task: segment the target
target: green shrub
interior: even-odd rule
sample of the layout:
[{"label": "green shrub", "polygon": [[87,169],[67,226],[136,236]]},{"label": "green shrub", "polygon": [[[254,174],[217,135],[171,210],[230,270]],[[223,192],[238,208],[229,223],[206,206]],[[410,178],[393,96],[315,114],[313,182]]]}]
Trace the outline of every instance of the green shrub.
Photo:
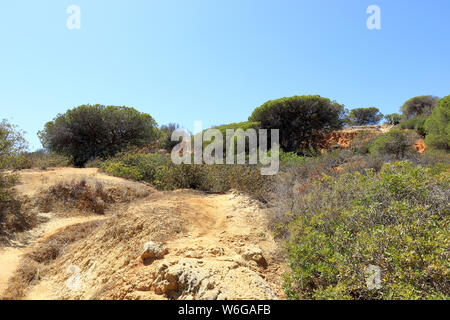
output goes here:
[{"label": "green shrub", "polygon": [[370,131],[363,131],[359,133],[358,133],[350,143],[349,148],[356,153],[365,154],[369,153],[369,148],[372,142],[376,139],[376,135],[374,135],[374,133]]},{"label": "green shrub", "polygon": [[345,111],[344,106],[336,102],[318,95],[306,95],[302,96],[296,96],[268,101],[259,107],[255,109],[249,119],[249,121],[259,121],[262,129],[279,129],[280,144],[283,149],[288,152],[295,151],[302,149],[317,148],[319,143],[323,139],[323,135],[339,129],[343,126],[344,122]]},{"label": "green shrub", "polygon": [[433,148],[445,150],[450,150],[450,95],[446,97],[439,100],[436,107],[433,111],[432,115],[428,118],[425,124],[425,127],[429,133],[427,136],[425,141],[427,145],[431,146]]},{"label": "green shrub", "polygon": [[[289,240],[287,244],[290,270],[285,279],[285,290],[290,298],[301,299],[450,299],[449,268],[449,209],[448,205],[450,177],[448,171],[432,172],[430,168],[415,167],[408,161],[385,165],[379,173],[369,170],[366,174],[348,173],[334,178],[325,174],[314,181],[307,192],[297,194],[285,214],[291,217]],[[366,283],[370,275],[365,272],[370,265],[380,267],[380,288],[369,288]]]},{"label": "green shrub", "polygon": [[171,140],[172,133],[176,130],[180,128],[180,125],[175,123],[168,123],[170,124],[160,126],[160,130],[159,147],[171,151],[174,146],[178,144],[177,140],[176,142]]},{"label": "green shrub", "polygon": [[182,180],[177,180],[177,177],[181,176],[181,168],[172,163],[170,156],[156,153],[149,154],[129,153],[123,153],[116,157],[105,161],[100,167],[107,173],[116,176],[141,181],[145,181],[151,183],[157,188],[163,190],[170,190],[181,187],[185,187]]},{"label": "green shrub", "polygon": [[185,182],[187,188],[191,188],[209,192],[225,192],[234,189],[247,194],[261,201],[266,202],[269,198],[272,177],[268,176],[262,176],[259,167],[255,165],[203,165],[181,165],[183,176],[186,177]]},{"label": "green shrub", "polygon": [[231,189],[235,189],[248,194],[261,201],[267,201],[271,184],[271,177],[260,175],[260,168],[256,165],[217,165],[195,164],[190,165],[186,164],[176,165],[172,163],[170,156],[159,154],[141,154],[125,153],[104,162],[101,167],[107,173],[116,176],[150,183],[160,190],[171,190],[181,188],[190,188],[210,192],[225,192]]},{"label": "green shrub", "polygon": [[282,165],[301,164],[305,162],[306,158],[302,156],[299,156],[297,153],[293,152],[285,152],[281,150],[280,149],[279,156],[279,160]]},{"label": "green shrub", "polygon": [[400,128],[403,129],[409,129],[414,130],[420,135],[424,137],[427,133],[427,131],[425,127],[425,123],[427,119],[428,118],[414,118],[400,123]]},{"label": "green shrub", "polygon": [[[235,132],[240,129],[244,131],[244,132],[249,129],[255,129],[258,137],[258,130],[260,125],[259,122],[245,121],[247,122],[232,123],[213,127],[210,129],[215,129],[220,131],[223,137],[223,154],[226,155],[227,149],[226,130],[234,130]],[[234,154],[237,155],[237,137],[234,137],[233,141],[228,144],[234,143]],[[245,146],[245,151],[247,155],[249,151],[249,140],[247,137],[245,140],[246,145]],[[203,141],[203,150],[210,144],[214,141]],[[192,140],[193,142],[194,137],[193,135]],[[230,146],[227,147],[230,148]]]},{"label": "green shrub", "polygon": [[21,154],[11,159],[9,167],[12,169],[16,170],[29,169],[33,167],[33,163],[25,154]]},{"label": "green shrub", "polygon": [[7,168],[13,168],[16,161],[20,161],[24,160],[20,158],[21,154],[27,149],[27,143],[24,138],[24,132],[14,125],[9,123],[6,119],[0,122],[0,170]]},{"label": "green shrub", "polygon": [[69,166],[71,162],[69,158],[55,153],[49,153],[44,150],[40,150],[33,152],[25,152],[17,156],[11,163],[11,168],[18,170],[23,169],[37,168],[41,169],[45,169],[55,167],[62,167]]},{"label": "green shrub", "polygon": [[0,245],[3,241],[7,241],[17,232],[22,232],[31,229],[38,223],[38,219],[36,213],[23,210],[21,199],[18,199],[13,187],[18,182],[18,176],[11,174],[7,174],[1,171],[0,172]]},{"label": "green shrub", "polygon": [[369,152],[372,154],[388,154],[392,155],[398,159],[402,159],[409,153],[414,152],[413,146],[414,142],[418,137],[414,132],[406,130],[393,129],[388,132],[380,135],[372,142],[369,148]]},{"label": "green shrub", "polygon": [[93,158],[95,159],[91,159],[85,164],[85,168],[101,168],[103,164],[104,160],[100,158]]},{"label": "green shrub", "polygon": [[11,192],[10,188],[16,184],[17,182],[17,176],[15,175],[7,175],[4,173],[0,171],[0,202],[3,201],[7,201],[11,199]]}]

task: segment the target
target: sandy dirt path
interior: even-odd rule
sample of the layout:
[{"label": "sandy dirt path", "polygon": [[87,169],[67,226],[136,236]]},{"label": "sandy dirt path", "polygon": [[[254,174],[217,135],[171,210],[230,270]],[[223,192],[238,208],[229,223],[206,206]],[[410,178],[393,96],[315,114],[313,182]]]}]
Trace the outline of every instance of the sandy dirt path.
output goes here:
[{"label": "sandy dirt path", "polygon": [[[0,298],[8,285],[8,282],[19,266],[21,258],[33,244],[54,234],[69,226],[82,223],[103,219],[105,217],[93,216],[65,217],[59,217],[52,213],[39,213],[40,218],[45,218],[47,222],[40,224],[36,228],[22,233],[8,244],[0,248]],[[34,197],[41,189],[61,181],[82,178],[94,177],[112,181],[120,181],[120,179],[99,173],[97,169],[57,168],[59,169],[41,170],[22,170],[19,174],[20,178],[19,183],[15,188],[19,196]]]},{"label": "sandy dirt path", "polygon": [[[147,221],[147,213],[156,208],[165,208],[170,212],[176,212],[184,223],[182,236],[165,243],[170,253],[161,261],[176,265],[180,259],[194,259],[216,271],[217,281],[244,281],[248,274],[257,282],[266,280],[277,298],[283,298],[281,275],[285,266],[272,259],[268,269],[242,261],[241,254],[248,245],[256,245],[269,257],[279,251],[267,228],[264,216],[257,203],[247,197],[235,193],[219,194],[206,194],[191,190],[177,190],[172,192],[162,192],[154,191],[149,197],[130,203],[129,216],[119,219],[130,219],[125,225],[133,229],[132,221]],[[57,273],[47,277],[29,289],[24,299],[83,299],[88,298],[101,287],[101,283],[95,284],[100,275],[104,276],[104,281],[110,281],[121,267],[116,263],[125,252],[116,252],[106,242],[112,240],[107,237],[103,242],[92,242],[88,238],[82,246],[90,249],[82,253],[71,253],[80,256],[72,259],[79,265],[95,265],[89,271],[98,274],[93,277],[91,287],[83,293],[74,293],[66,291],[63,273]],[[47,215],[48,221],[29,231],[26,243],[15,243],[0,250],[0,293],[4,291],[10,279],[19,266],[21,258],[28,251],[33,249],[33,244],[59,232],[72,225],[100,219],[113,219],[114,214],[106,217],[92,216],[78,216],[66,218],[51,213]],[[22,183],[16,187],[18,194],[34,197],[40,189],[60,181],[87,178],[99,179],[106,183],[129,185],[136,183],[122,179],[105,175],[94,169],[61,168],[47,171],[33,170],[25,170],[20,173]],[[138,265],[138,268],[124,269],[125,279],[133,286],[138,280],[137,275],[155,272],[156,266]],[[119,295],[123,285],[118,285],[116,294],[122,298],[137,297],[141,299],[160,299],[165,297],[149,291],[137,291],[127,295]],[[241,295],[235,284],[230,283],[228,290],[231,297]],[[67,270],[64,258],[54,270]],[[235,263],[239,264],[239,269],[226,270],[227,266]],[[108,250],[108,256],[98,256],[97,252],[102,252]],[[99,230],[94,236],[99,240],[103,230]],[[270,297],[264,295],[264,288],[258,293],[261,298]],[[223,274],[217,275],[222,266],[226,268]],[[111,220],[120,225],[121,220]]]},{"label": "sandy dirt path", "polygon": [[7,287],[9,279],[12,277],[19,266],[21,258],[35,242],[42,240],[54,234],[59,232],[65,228],[72,225],[104,219],[104,217],[99,217],[93,216],[91,217],[51,218],[47,223],[43,223],[36,228],[27,232],[27,243],[22,243],[19,241],[7,246],[0,248],[0,298]]}]

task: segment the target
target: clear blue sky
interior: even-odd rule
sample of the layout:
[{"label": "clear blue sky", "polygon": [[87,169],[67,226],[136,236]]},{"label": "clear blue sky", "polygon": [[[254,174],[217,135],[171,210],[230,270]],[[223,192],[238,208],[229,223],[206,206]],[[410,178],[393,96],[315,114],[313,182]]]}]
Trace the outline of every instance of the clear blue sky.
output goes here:
[{"label": "clear blue sky", "polygon": [[[193,120],[201,120],[207,126],[246,120],[254,108],[270,99],[301,94],[317,94],[337,100],[348,108],[376,106],[384,113],[396,112],[403,102],[413,96],[428,94],[443,96],[450,94],[450,0],[291,0],[146,0],[140,1],[66,0],[16,1],[0,1],[0,94],[1,118],[7,118],[25,130],[32,150],[41,146],[35,133],[59,113],[82,104],[126,105],[151,114],[159,124],[177,122],[192,130]],[[81,8],[81,30],[68,30],[66,8],[73,3]],[[373,3],[381,8],[381,30],[368,30],[366,8]]]}]

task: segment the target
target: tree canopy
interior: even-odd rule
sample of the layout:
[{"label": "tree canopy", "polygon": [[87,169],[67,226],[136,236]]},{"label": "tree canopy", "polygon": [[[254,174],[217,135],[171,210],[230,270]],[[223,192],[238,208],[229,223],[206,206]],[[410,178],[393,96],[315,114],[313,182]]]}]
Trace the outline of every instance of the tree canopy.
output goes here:
[{"label": "tree canopy", "polygon": [[255,109],[248,120],[260,122],[260,127],[264,129],[280,129],[280,143],[282,148],[286,151],[295,151],[298,149],[315,148],[318,142],[325,134],[338,129],[342,128],[345,112],[344,106],[336,102],[318,95],[306,95],[302,96],[296,96],[268,101],[259,107]]},{"label": "tree canopy", "polygon": [[436,107],[433,111],[431,116],[426,120],[425,124],[425,128],[427,132],[426,141],[425,139],[426,144],[432,147],[439,149],[450,150],[450,95],[439,100]]},{"label": "tree canopy", "polygon": [[393,113],[384,116],[385,120],[385,123],[391,125],[395,125],[399,124],[402,120],[402,115],[401,115],[397,113]]},{"label": "tree canopy", "polygon": [[161,133],[160,140],[160,145],[161,147],[167,149],[165,150],[170,150],[179,142],[175,141],[171,141],[171,137],[173,132],[181,127],[180,126],[180,125],[176,123],[170,123],[166,125],[162,125],[160,128],[160,135]]},{"label": "tree canopy", "polygon": [[158,138],[158,131],[156,122],[150,115],[140,112],[133,108],[122,106],[83,105],[69,110],[63,114],[58,114],[56,118],[46,124],[44,130],[39,132],[40,139],[44,147],[51,151],[71,157],[73,162],[77,166],[82,166],[90,159],[98,157],[105,157],[113,155],[128,147],[133,146],[139,147],[154,141]]},{"label": "tree canopy", "polygon": [[349,119],[351,123],[351,124],[360,126],[363,125],[371,125],[378,124],[381,120],[383,118],[383,114],[381,114],[378,108],[374,107],[370,107],[368,108],[356,108],[351,110],[349,115]]},{"label": "tree canopy", "polygon": [[412,98],[405,102],[401,108],[401,112],[405,117],[407,119],[424,116],[425,117],[430,115],[435,107],[439,99],[438,97],[429,95],[425,95],[423,96],[419,96]]}]

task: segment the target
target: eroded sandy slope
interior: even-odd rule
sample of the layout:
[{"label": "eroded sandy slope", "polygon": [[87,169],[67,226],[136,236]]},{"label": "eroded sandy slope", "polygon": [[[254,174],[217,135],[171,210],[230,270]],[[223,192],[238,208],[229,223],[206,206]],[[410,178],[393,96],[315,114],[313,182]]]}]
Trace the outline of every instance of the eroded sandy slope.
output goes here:
[{"label": "eroded sandy slope", "polygon": [[[257,203],[244,196],[232,193],[226,194],[206,194],[190,190],[179,190],[171,192],[159,192],[147,186],[103,175],[95,169],[80,169],[64,168],[51,171],[36,171],[28,170],[22,173],[23,184],[17,187],[18,192],[32,197],[38,193],[38,189],[58,181],[88,177],[123,188],[149,188],[148,196],[134,200],[127,208],[121,207],[103,217],[70,217],[76,219],[104,219],[103,223],[87,236],[72,245],[46,267],[46,273],[26,289],[25,299],[272,299],[283,298],[281,287],[281,276],[284,267],[277,258],[279,254],[276,245],[266,227],[264,211]],[[0,251],[0,262],[4,261],[0,286],[13,274],[21,255],[44,246],[54,232],[63,232],[70,222],[55,214],[47,223],[52,224],[67,223],[58,228],[39,226],[43,231],[23,247],[5,248]],[[150,240],[166,249],[165,254],[156,259],[142,260],[141,255],[144,244]],[[15,252],[12,260],[11,250]]]}]

